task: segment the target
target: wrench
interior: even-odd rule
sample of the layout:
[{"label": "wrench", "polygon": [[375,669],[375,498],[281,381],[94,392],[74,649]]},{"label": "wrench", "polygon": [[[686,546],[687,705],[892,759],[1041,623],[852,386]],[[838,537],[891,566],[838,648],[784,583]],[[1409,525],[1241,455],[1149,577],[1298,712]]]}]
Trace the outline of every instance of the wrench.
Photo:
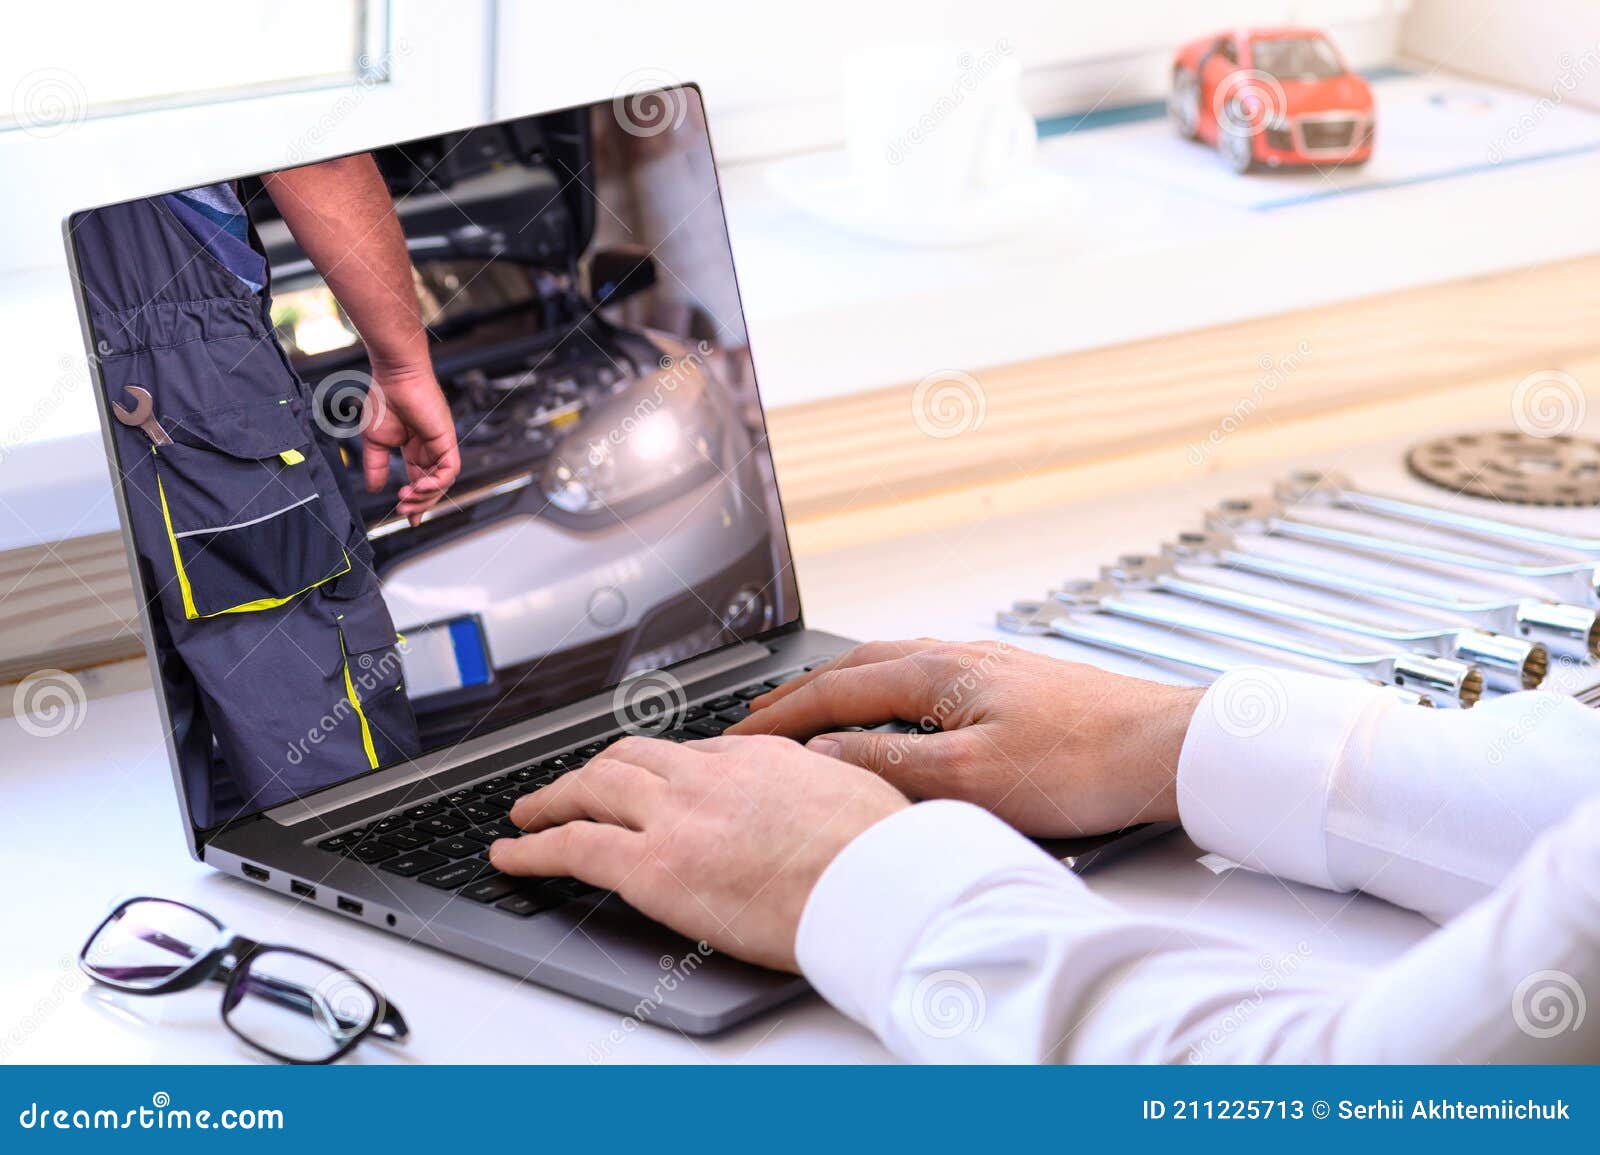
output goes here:
[{"label": "wrench", "polygon": [[[1011,610],[997,613],[997,625],[1009,632],[1028,635],[1052,635],[1110,652],[1138,658],[1151,658],[1219,676],[1247,667],[1249,663],[1230,663],[1202,658],[1163,646],[1153,641],[1133,642],[1084,627],[1061,606],[1053,601],[1017,601]],[[1416,691],[1372,679],[1362,679],[1389,692],[1410,704],[1432,708],[1435,704],[1432,698]]]},{"label": "wrench", "polygon": [[170,445],[172,440],[154,416],[153,399],[148,390],[136,385],[126,387],[126,393],[134,399],[135,405],[131,410],[112,400],[111,406],[118,421],[127,426],[140,428],[155,446]]},{"label": "wrench", "polygon": [[1361,596],[1381,602],[1405,604],[1438,611],[1489,632],[1528,637],[1545,645],[1551,651],[1579,659],[1600,658],[1600,611],[1533,598],[1491,597],[1473,600],[1430,593],[1343,574],[1332,568],[1324,568],[1248,552],[1231,533],[1215,531],[1182,533],[1168,551],[1174,557],[1293,582],[1312,588]]},{"label": "wrench", "polygon": [[1331,506],[1413,522],[1457,529],[1517,544],[1530,543],[1600,556],[1600,538],[1562,533],[1525,524],[1456,511],[1433,505],[1367,492],[1356,487],[1343,475],[1331,472],[1299,471],[1274,489],[1279,501]]},{"label": "wrench", "polygon": [[1102,612],[1121,618],[1254,645],[1354,671],[1363,671],[1369,676],[1400,687],[1417,686],[1441,705],[1466,708],[1478,702],[1485,687],[1482,671],[1457,660],[1410,653],[1404,650],[1354,653],[1326,648],[1242,623],[1237,625],[1185,614],[1182,610],[1161,606],[1153,602],[1126,598],[1114,584],[1104,581],[1074,581],[1051,596],[1068,607]]},{"label": "wrench", "polygon": [[1286,508],[1274,499],[1229,499],[1208,517],[1207,527],[1253,532],[1386,556],[1397,556],[1512,578],[1541,580],[1577,598],[1584,605],[1600,606],[1600,562],[1592,560],[1556,562],[1518,562],[1440,548],[1398,538],[1340,528],[1305,519],[1302,512]]},{"label": "wrench", "polygon": [[1544,645],[1476,630],[1448,626],[1408,629],[1328,612],[1194,578],[1178,571],[1181,561],[1169,552],[1166,556],[1126,555],[1115,565],[1102,570],[1102,577],[1125,589],[1157,589],[1195,601],[1236,610],[1275,621],[1306,625],[1396,643],[1411,651],[1453,659],[1481,668],[1487,685],[1498,690],[1536,689],[1549,672],[1549,653]]}]

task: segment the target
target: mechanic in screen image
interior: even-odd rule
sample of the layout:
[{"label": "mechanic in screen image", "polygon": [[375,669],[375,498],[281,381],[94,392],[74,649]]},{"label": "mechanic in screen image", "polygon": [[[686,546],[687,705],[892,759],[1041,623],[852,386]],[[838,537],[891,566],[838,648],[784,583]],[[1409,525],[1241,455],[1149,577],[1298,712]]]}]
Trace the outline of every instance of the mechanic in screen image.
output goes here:
[{"label": "mechanic in screen image", "polygon": [[[460,472],[448,499],[415,527],[394,514],[391,496],[356,493],[385,601],[402,636],[405,683],[423,750],[434,750],[610,689],[628,678],[758,634],[793,617],[796,604],[783,534],[772,531],[777,499],[706,131],[696,102],[682,100],[644,136],[630,132],[609,103],[408,141],[373,153],[395,201],[438,380],[459,434]],[[291,363],[329,408],[368,370],[366,352],[325,281],[263,197],[250,207],[273,273],[273,321]]]},{"label": "mechanic in screen image", "polygon": [[[174,738],[195,816],[203,825],[267,805],[418,752],[416,724],[402,682],[395,628],[381,595],[342,440],[322,419],[274,333],[267,260],[235,185],[229,182],[94,210],[73,218],[79,285],[89,315],[138,563],[173,713]],[[362,338],[373,371],[363,402],[361,454],[367,490],[384,494],[397,514],[414,522],[443,498],[460,469],[456,432],[432,368],[403,238],[390,194],[371,156],[362,154],[263,176],[262,187]],[[352,716],[354,724],[329,726],[322,719]]]}]

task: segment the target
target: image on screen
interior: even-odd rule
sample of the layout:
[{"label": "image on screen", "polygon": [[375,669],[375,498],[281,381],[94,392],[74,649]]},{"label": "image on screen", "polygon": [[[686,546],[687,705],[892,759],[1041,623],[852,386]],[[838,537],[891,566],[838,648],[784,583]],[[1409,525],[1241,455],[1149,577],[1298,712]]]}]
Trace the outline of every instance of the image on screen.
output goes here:
[{"label": "image on screen", "polygon": [[[433,369],[453,425],[461,468],[445,499],[416,525],[395,510],[409,471],[403,451],[378,446],[379,489],[366,476],[385,427],[384,369],[370,358],[352,302],[395,273],[366,268],[359,237],[347,265],[298,237],[271,179],[244,178],[76,213],[68,227],[130,533],[191,820],[204,829],[595,694],[619,682],[793,622],[797,600],[702,107],[693,88],[656,93],[645,118],[635,97],[408,142],[321,164],[373,165],[397,218]],[[335,212],[318,227],[347,227]]]}]

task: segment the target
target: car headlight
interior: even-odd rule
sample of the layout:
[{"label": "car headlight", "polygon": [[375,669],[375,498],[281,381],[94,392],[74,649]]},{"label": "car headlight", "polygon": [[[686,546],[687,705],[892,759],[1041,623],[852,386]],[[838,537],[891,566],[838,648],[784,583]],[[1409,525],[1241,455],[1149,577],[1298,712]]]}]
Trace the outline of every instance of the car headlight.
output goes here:
[{"label": "car headlight", "polygon": [[563,439],[545,466],[542,486],[551,504],[568,513],[585,514],[617,509],[691,476],[712,474],[717,471],[724,426],[723,410],[703,369],[685,359],[666,370],[644,378],[589,412]]}]

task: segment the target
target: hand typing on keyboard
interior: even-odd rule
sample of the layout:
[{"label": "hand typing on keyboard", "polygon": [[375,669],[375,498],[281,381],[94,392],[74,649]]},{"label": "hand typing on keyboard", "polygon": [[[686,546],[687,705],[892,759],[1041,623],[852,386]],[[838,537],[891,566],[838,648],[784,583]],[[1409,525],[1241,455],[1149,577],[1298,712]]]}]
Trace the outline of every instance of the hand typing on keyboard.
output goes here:
[{"label": "hand typing on keyboard", "polygon": [[907,798],[877,775],[775,737],[715,738],[684,743],[632,737],[616,743],[582,767],[515,802],[509,818],[529,834],[495,841],[489,850],[492,866],[510,875],[571,876],[618,893],[638,910],[716,948],[771,967],[796,971],[795,938],[802,910],[818,877],[843,847],[875,822],[909,805]]},{"label": "hand typing on keyboard", "polygon": [[[1026,834],[1038,837],[1069,837],[1109,832],[1147,821],[1177,821],[1176,770],[1186,730],[1203,691],[1148,682],[1046,657],[1005,643],[959,644],[924,640],[866,643],[750,702],[751,716],[728,728],[728,735],[775,734],[809,742],[808,748],[871,769],[915,799],[950,798],[979,804]],[[851,732],[842,728],[874,725],[895,719],[921,723],[934,733]]]}]

